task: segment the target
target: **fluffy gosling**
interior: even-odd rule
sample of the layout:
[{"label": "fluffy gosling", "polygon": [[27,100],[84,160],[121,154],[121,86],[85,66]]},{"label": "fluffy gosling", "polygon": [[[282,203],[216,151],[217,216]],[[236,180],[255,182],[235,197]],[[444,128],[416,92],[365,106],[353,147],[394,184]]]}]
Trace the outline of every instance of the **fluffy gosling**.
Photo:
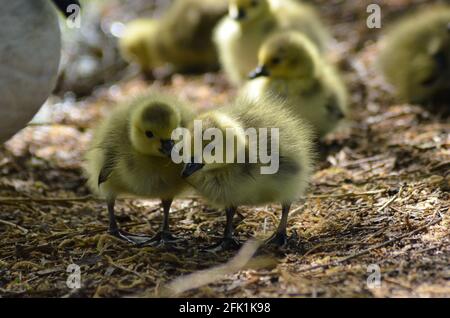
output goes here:
[{"label": "fluffy gosling", "polygon": [[153,19],[138,19],[127,24],[126,28],[119,40],[119,48],[122,56],[128,63],[136,63],[140,68],[142,73],[147,74],[151,74],[152,70],[156,67],[162,66],[165,62],[158,52],[157,46],[158,38],[158,21]]},{"label": "fluffy gosling", "polygon": [[[85,169],[88,179],[88,184],[92,191],[106,198],[109,220],[109,233],[129,242],[137,244],[145,242],[152,245],[165,244],[174,240],[169,229],[169,212],[173,198],[185,189],[186,184],[181,177],[183,166],[174,164],[169,157],[173,142],[171,138],[172,131],[178,127],[185,127],[193,116],[186,106],[169,96],[151,94],[143,96],[116,108],[112,113],[99,127],[96,131],[91,145],[87,153]],[[116,198],[122,195],[128,195],[147,198],[161,198],[164,215],[161,231],[149,240],[138,235],[133,235],[120,230],[115,219],[114,206]]]},{"label": "fluffy gosling", "polygon": [[192,72],[207,71],[218,67],[218,59],[216,50],[212,40],[213,29],[219,20],[226,12],[226,0],[176,0],[161,19],[140,19],[130,22],[126,27],[124,33],[118,42],[123,58],[131,63],[137,63],[145,74],[151,74],[152,69],[168,64],[172,66],[174,71],[185,72]]},{"label": "fluffy gosling", "polygon": [[346,88],[337,72],[320,54],[316,47],[309,39],[299,32],[292,31],[284,33],[278,33],[270,37],[262,46],[258,55],[259,66],[249,75],[250,81],[243,87],[243,92],[252,98],[258,98],[267,94],[275,94],[287,99],[291,112],[295,114],[309,122],[313,127],[317,136],[322,137],[334,129],[346,116],[348,112]]},{"label": "fluffy gosling", "polygon": [[[223,240],[211,249],[215,251],[235,248],[240,245],[233,235],[234,230],[232,220],[238,207],[242,205],[258,205],[275,202],[280,202],[282,206],[282,218],[276,231],[265,243],[281,246],[287,242],[287,234],[286,230],[291,203],[300,197],[306,188],[312,172],[312,157],[311,138],[309,128],[299,119],[291,115],[281,99],[266,98],[256,101],[240,96],[233,105],[203,114],[196,118],[202,121],[203,132],[207,132],[209,128],[217,128],[224,136],[223,144],[225,144],[227,129],[232,129],[236,135],[234,148],[216,149],[216,155],[224,159],[222,163],[203,158],[192,158],[190,163],[186,164],[182,174],[194,188],[212,204],[218,207],[224,207],[226,212],[226,223]],[[260,158],[252,162],[249,158],[249,154],[255,147],[255,139],[247,138],[245,130],[254,128],[259,140],[262,135],[260,128],[268,128],[267,139],[259,143],[258,148],[267,147],[269,151],[278,161],[278,169],[272,174],[263,174],[261,168],[268,165],[261,162]],[[246,163],[238,163],[238,150],[245,149]],[[276,128],[279,132],[279,138],[277,139],[271,128]],[[228,156],[234,158],[234,164],[224,160]],[[203,142],[203,150],[208,147],[208,143]],[[276,142],[272,143],[271,136]]]},{"label": "fluffy gosling", "polygon": [[383,47],[379,57],[379,66],[385,77],[394,87],[399,98],[403,101],[420,103],[439,100],[447,101],[450,96],[450,5],[432,7],[416,13],[401,20],[386,34]]},{"label": "fluffy gosling", "polygon": [[229,14],[219,24],[214,32],[214,41],[218,49],[221,64],[233,84],[238,85],[246,81],[249,72],[256,67],[258,50],[261,45],[268,35],[276,31],[295,29],[304,33],[321,50],[325,49],[329,36],[314,9],[308,5],[291,0],[229,0]]}]

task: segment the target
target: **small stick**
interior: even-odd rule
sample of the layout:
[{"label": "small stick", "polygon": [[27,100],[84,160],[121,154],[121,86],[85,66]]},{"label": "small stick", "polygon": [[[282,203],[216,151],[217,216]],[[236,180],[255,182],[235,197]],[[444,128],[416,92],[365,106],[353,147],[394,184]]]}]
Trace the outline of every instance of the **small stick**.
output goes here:
[{"label": "small stick", "polygon": [[29,230],[25,228],[11,222],[4,220],[0,219],[0,223],[11,226],[12,227],[16,228],[20,230],[25,234],[26,234],[30,231]]},{"label": "small stick", "polygon": [[101,200],[95,198],[91,196],[85,196],[83,197],[59,198],[35,198],[31,197],[27,198],[19,197],[15,198],[15,197],[11,198],[7,197],[0,197],[0,203],[17,202],[75,202],[80,201],[97,200]]},{"label": "small stick", "polygon": [[387,192],[389,190],[373,190],[375,191],[370,191],[357,193],[353,193],[335,194],[330,194],[316,195],[312,195],[304,197],[301,198],[303,199],[314,199],[333,198],[351,197],[358,196],[366,196],[375,195]]},{"label": "small stick", "polygon": [[377,212],[381,212],[395,201],[401,194],[403,190],[403,186],[401,186],[398,192],[390,199],[377,210]]},{"label": "small stick", "polygon": [[346,164],[341,165],[343,168],[362,164],[372,162],[381,160],[386,159],[386,156],[384,155],[379,155],[375,156],[358,160],[346,163]]}]

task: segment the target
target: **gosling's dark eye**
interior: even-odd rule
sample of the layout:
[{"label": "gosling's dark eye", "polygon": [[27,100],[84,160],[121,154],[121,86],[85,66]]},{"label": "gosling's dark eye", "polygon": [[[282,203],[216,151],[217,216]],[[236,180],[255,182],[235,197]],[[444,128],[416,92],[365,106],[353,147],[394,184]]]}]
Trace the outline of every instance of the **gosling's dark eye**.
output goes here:
[{"label": "gosling's dark eye", "polygon": [[259,3],[258,0],[252,0],[250,4],[252,6],[250,7],[254,7],[258,6]]},{"label": "gosling's dark eye", "polygon": [[154,134],[150,131],[145,131],[145,134],[147,138],[153,138],[154,136]]},{"label": "gosling's dark eye", "polygon": [[272,65],[277,65],[281,63],[281,59],[277,57],[276,57],[272,59],[271,62]]}]

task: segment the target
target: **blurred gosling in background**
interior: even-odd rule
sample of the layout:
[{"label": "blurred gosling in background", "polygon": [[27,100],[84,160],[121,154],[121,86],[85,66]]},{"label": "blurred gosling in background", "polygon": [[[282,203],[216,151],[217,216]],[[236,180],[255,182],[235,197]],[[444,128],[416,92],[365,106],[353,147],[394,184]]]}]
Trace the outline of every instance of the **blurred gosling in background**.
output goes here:
[{"label": "blurred gosling in background", "polygon": [[177,0],[170,7],[166,13],[160,19],[144,18],[133,21],[129,23],[119,41],[119,46],[123,56],[128,62],[138,64],[144,73],[149,74],[156,68],[167,64],[171,65],[176,72],[199,72],[217,69],[219,64],[215,47],[212,41],[212,35],[213,29],[222,16],[226,13],[226,0]]},{"label": "blurred gosling in background", "polygon": [[287,99],[289,107],[293,114],[308,121],[313,127],[317,136],[322,137],[333,130],[348,114],[347,98],[347,90],[335,68],[326,61],[320,54],[316,46],[302,33],[291,31],[272,35],[262,46],[258,55],[258,67],[249,75],[250,79],[242,90],[244,94],[256,99],[267,94],[275,94]]},{"label": "blurred gosling in background", "polygon": [[[208,163],[204,160],[199,163],[190,163],[185,165],[183,175],[194,188],[214,206],[225,208],[226,214],[226,223],[223,240],[211,249],[214,251],[239,247],[239,242],[234,238],[233,217],[238,207],[242,205],[259,205],[277,202],[282,204],[282,213],[281,220],[275,233],[265,243],[281,246],[287,243],[287,226],[289,210],[292,203],[302,195],[307,187],[312,172],[313,158],[311,142],[311,133],[309,127],[297,117],[291,115],[287,107],[281,99],[269,98],[262,98],[258,100],[250,100],[241,96],[232,105],[200,115],[197,119],[202,121],[204,131],[210,128],[218,128],[226,137],[226,129],[231,128],[237,135],[235,149],[244,148],[247,160],[243,163],[237,163],[237,151],[233,151],[234,163]],[[255,149],[255,142],[245,136],[244,130],[255,128],[259,138],[261,134],[258,128],[268,128],[267,148],[271,153],[276,155],[279,163],[279,169],[273,174],[261,174],[261,167],[266,166],[258,159],[256,163],[252,163],[248,160],[250,149]],[[276,139],[270,128],[278,128],[279,136],[275,146],[272,145],[271,136]],[[226,146],[223,150],[223,159],[227,156],[229,150]],[[263,146],[259,142],[258,149]]]},{"label": "blurred gosling in background", "polygon": [[450,99],[450,6],[435,6],[415,13],[403,19],[388,31],[385,37],[382,50],[379,59],[379,66],[385,77],[395,88],[398,96],[403,101],[421,103],[431,101],[447,101],[447,106]]},{"label": "blurred gosling in background", "polygon": [[[178,127],[185,127],[193,116],[189,111],[189,107],[169,96],[151,94],[140,97],[128,103],[117,107],[112,113],[99,127],[96,131],[90,148],[86,156],[85,170],[88,177],[88,184],[93,192],[106,198],[109,217],[109,230],[110,234],[132,243],[147,243],[153,245],[166,244],[174,240],[169,230],[169,212],[173,198],[181,193],[185,188],[186,184],[181,177],[182,165],[175,165],[170,158],[170,151],[174,145],[171,139],[172,131]],[[161,231],[151,239],[127,233],[119,229],[115,219],[114,206],[116,198],[122,195],[128,195],[144,198],[161,198],[164,213],[164,217]]]},{"label": "blurred gosling in background", "polygon": [[267,36],[276,31],[293,29],[302,32],[321,50],[325,48],[330,38],[314,9],[308,5],[291,0],[229,0],[229,15],[224,17],[214,32],[214,40],[217,46],[221,63],[231,82],[236,85],[245,82],[250,71],[256,67],[258,50]]}]

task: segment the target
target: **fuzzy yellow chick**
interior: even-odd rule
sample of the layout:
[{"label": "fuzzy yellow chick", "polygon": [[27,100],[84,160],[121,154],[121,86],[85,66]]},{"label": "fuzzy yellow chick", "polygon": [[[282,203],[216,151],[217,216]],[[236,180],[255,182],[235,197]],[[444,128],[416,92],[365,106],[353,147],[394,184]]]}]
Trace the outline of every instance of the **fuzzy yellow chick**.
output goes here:
[{"label": "fuzzy yellow chick", "polygon": [[395,88],[398,96],[403,101],[420,103],[439,100],[448,101],[450,97],[450,6],[446,5],[434,6],[416,13],[401,20],[387,32],[379,58],[379,66],[385,77]]},{"label": "fuzzy yellow chick", "polygon": [[[183,166],[174,164],[170,157],[170,149],[174,146],[171,137],[172,131],[178,127],[185,127],[193,116],[187,107],[177,100],[169,96],[154,94],[149,94],[137,98],[130,102],[117,107],[112,113],[98,128],[86,156],[85,170],[88,178],[88,184],[93,192],[106,198],[109,217],[109,233],[124,240],[134,243],[164,244],[170,242],[173,238],[169,230],[169,212],[173,198],[182,192],[187,184],[181,179],[181,173]],[[125,195],[146,198],[161,198],[164,213],[164,217],[161,231],[148,241],[143,237],[127,233],[119,229],[115,219],[114,206],[116,198]]]},{"label": "fuzzy yellow chick", "polygon": [[[204,155],[200,159],[194,150],[191,161],[185,165],[183,176],[199,193],[215,206],[225,208],[226,214],[226,223],[223,241],[212,248],[214,251],[234,248],[240,245],[233,235],[234,230],[232,222],[237,208],[242,205],[258,205],[277,202],[282,204],[282,217],[276,232],[265,243],[281,246],[287,242],[287,233],[286,229],[291,203],[300,197],[304,193],[311,175],[313,159],[310,131],[307,125],[303,124],[301,120],[291,115],[281,99],[275,98],[266,98],[256,101],[240,96],[233,105],[205,113],[195,119],[202,122],[202,132],[207,133],[212,127],[221,132],[221,137],[215,137],[214,142],[221,141],[225,147],[219,147],[212,152],[217,160],[213,160],[208,153],[204,153],[212,141],[203,141],[201,144]],[[263,163],[261,155],[257,158],[249,155],[256,149],[265,149],[273,156],[272,170],[263,172],[262,167],[268,167],[268,163]],[[236,135],[234,147],[225,146],[227,137],[230,130]],[[191,145],[195,143],[195,129],[190,128],[194,137]],[[248,137],[247,133],[253,131],[255,138]],[[246,160],[239,159],[244,152]],[[237,149],[244,149],[240,153]]]},{"label": "fuzzy yellow chick", "polygon": [[138,19],[131,22],[127,25],[119,41],[119,46],[122,57],[130,63],[136,63],[141,69],[143,73],[150,74],[154,68],[163,65],[164,61],[158,52],[157,45],[155,44],[158,40],[158,21],[153,19]]},{"label": "fuzzy yellow chick", "polygon": [[212,40],[212,33],[215,26],[220,19],[226,12],[226,0],[177,0],[171,5],[166,13],[159,19],[143,18],[130,22],[125,28],[124,32],[119,41],[119,45],[122,55],[128,62],[137,63],[144,73],[149,73],[155,68],[168,64],[172,66],[174,70],[181,72],[194,72],[214,69],[218,67],[218,59],[216,50]]},{"label": "fuzzy yellow chick", "polygon": [[272,33],[278,31],[297,30],[304,33],[321,51],[325,48],[329,39],[329,35],[320,20],[314,9],[308,5],[291,0],[229,0],[229,14],[219,24],[214,32],[214,41],[218,49],[220,61],[230,81],[236,85],[243,83],[247,78],[248,73],[256,67],[258,50],[266,38]]},{"label": "fuzzy yellow chick", "polygon": [[259,66],[249,75],[250,80],[242,89],[243,93],[253,98],[258,98],[267,94],[275,94],[287,99],[291,108],[292,113],[306,120],[313,126],[316,136],[322,137],[335,128],[346,116],[348,112],[346,88],[334,67],[325,61],[318,51],[315,45],[301,33],[292,31],[272,35],[262,46],[258,54]]}]

